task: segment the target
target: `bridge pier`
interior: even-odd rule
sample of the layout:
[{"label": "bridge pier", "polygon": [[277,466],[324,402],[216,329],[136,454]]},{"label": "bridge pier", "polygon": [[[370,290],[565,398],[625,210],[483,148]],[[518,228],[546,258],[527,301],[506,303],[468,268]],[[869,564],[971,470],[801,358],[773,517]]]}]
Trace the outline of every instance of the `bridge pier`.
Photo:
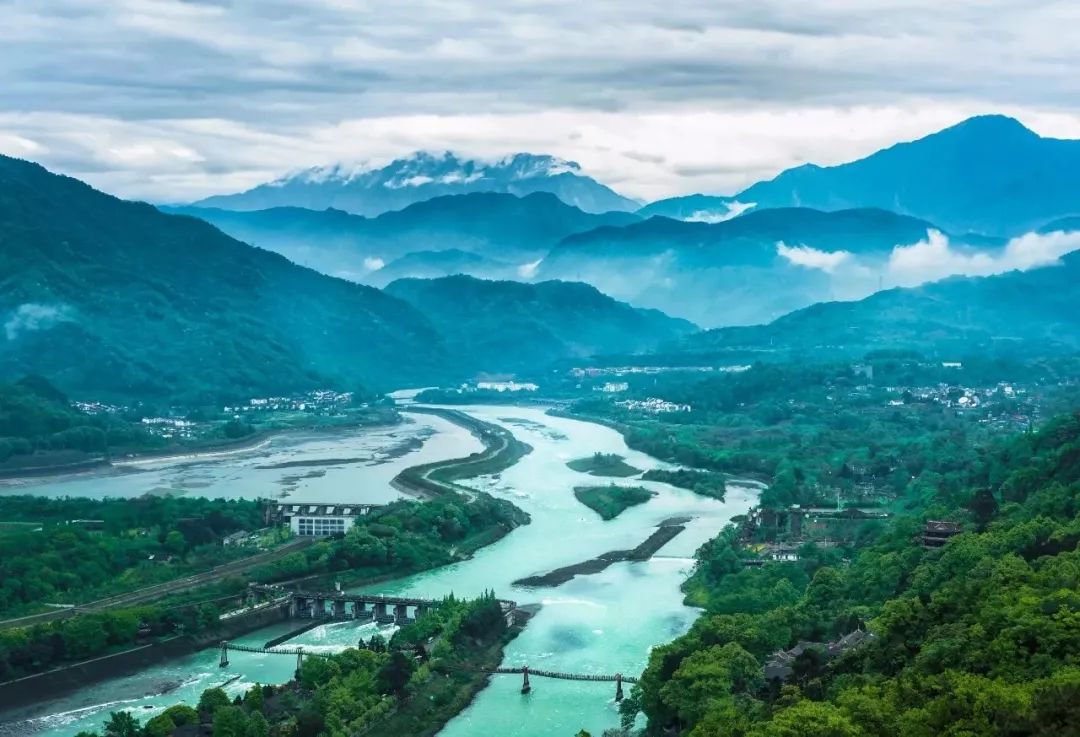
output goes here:
[{"label": "bridge pier", "polygon": [[295,674],[295,678],[299,681],[303,659],[303,648],[301,647],[297,649],[297,660]]},{"label": "bridge pier", "polygon": [[354,619],[366,621],[372,620],[374,616],[372,612],[368,610],[366,601],[355,601],[353,611]]},{"label": "bridge pier", "polygon": [[531,686],[529,680],[529,671],[528,666],[524,666],[523,671],[523,682],[521,692],[523,695],[531,692]]},{"label": "bridge pier", "polygon": [[401,625],[408,623],[408,609],[406,604],[397,604],[394,608],[394,619],[396,624]]},{"label": "bridge pier", "polygon": [[342,620],[346,618],[345,600],[335,600],[333,603],[333,615],[335,619]]},{"label": "bridge pier", "polygon": [[223,668],[228,667],[229,663],[228,656],[228,645],[227,641],[222,641],[220,645],[220,658],[219,667]]},{"label": "bridge pier", "polygon": [[622,682],[622,674],[617,672],[616,677],[616,687],[615,702],[621,702],[624,698]]}]

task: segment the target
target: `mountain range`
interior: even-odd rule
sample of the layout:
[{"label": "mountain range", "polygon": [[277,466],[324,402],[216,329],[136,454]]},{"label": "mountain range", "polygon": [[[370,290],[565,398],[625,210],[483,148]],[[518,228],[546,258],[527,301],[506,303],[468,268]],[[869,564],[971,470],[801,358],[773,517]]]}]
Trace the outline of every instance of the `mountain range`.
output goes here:
[{"label": "mountain range", "polygon": [[[963,268],[964,258],[996,257],[1010,237],[1052,226],[1074,230],[1080,211],[1080,141],[1045,139],[1005,116],[980,116],[912,142],[898,144],[856,161],[832,167],[802,165],[730,196],[693,194],[654,202],[629,213],[629,200],[602,200],[609,212],[591,214],[582,197],[554,188],[520,197],[526,183],[564,181],[592,190],[594,183],[574,165],[547,156],[515,155],[490,166],[445,155],[418,154],[378,170],[312,169],[259,189],[295,207],[246,212],[199,208],[183,210],[216,224],[231,235],[330,274],[381,286],[397,278],[446,276],[457,273],[495,279],[585,281],[616,298],[677,315],[707,327],[763,323],[817,301],[857,298],[895,283],[886,265],[893,251],[929,240],[931,233],[943,233],[951,256],[924,277],[931,280]],[[465,187],[469,193],[437,197],[367,219],[338,210],[308,210],[310,192],[365,192],[380,203],[383,192],[409,190],[407,199]],[[248,209],[256,201],[245,196],[206,199],[226,207]]]},{"label": "mountain range", "polygon": [[237,210],[259,210],[277,207],[299,207],[318,210],[332,208],[360,215],[374,216],[439,196],[480,192],[495,192],[523,196],[537,192],[552,193],[564,202],[586,212],[631,211],[639,208],[639,203],[615,193],[612,189],[583,174],[578,163],[547,155],[519,153],[491,162],[461,158],[450,152],[439,154],[417,152],[408,157],[397,159],[382,167],[336,165],[306,169],[240,193],[208,197],[194,204],[198,206]]},{"label": "mountain range", "polygon": [[[932,223],[878,209],[863,209],[826,212],[804,208],[781,208],[756,211],[717,223],[679,221],[657,217],[623,227],[606,227],[567,237],[536,267],[536,278],[569,279],[591,283],[607,294],[639,306],[656,308],[706,326],[758,324],[818,301],[836,298],[839,289],[828,269],[828,260],[857,257],[866,274],[860,297],[877,288],[877,273],[897,245],[921,242],[935,227]],[[810,268],[798,259],[810,248],[826,268]]]},{"label": "mountain range", "polygon": [[525,350],[530,361],[513,365],[538,371],[552,361],[599,352],[641,350],[692,331],[688,323],[621,304],[588,286],[558,283],[531,285],[473,281],[455,300],[456,283],[401,282],[388,292],[331,277],[295,264],[280,255],[239,242],[197,218],[164,213],[147,204],[123,201],[27,161],[0,157],[0,378],[39,373],[73,396],[161,401],[210,401],[331,386],[384,388],[437,381],[454,382],[498,364],[498,353],[510,350],[510,341],[495,347],[500,335],[536,338]]},{"label": "mountain range", "polygon": [[476,192],[467,194],[440,196],[371,218],[332,209],[316,211],[297,207],[284,207],[253,211],[234,211],[217,208],[164,208],[170,212],[188,214],[204,219],[235,238],[285,255],[291,260],[327,273],[362,282],[386,282],[380,277],[371,280],[370,273],[392,261],[416,252],[465,251],[491,261],[519,265],[537,260],[568,235],[607,225],[619,226],[639,221],[637,215],[615,211],[593,214],[567,204],[551,193],[538,192],[522,196],[493,192]]}]

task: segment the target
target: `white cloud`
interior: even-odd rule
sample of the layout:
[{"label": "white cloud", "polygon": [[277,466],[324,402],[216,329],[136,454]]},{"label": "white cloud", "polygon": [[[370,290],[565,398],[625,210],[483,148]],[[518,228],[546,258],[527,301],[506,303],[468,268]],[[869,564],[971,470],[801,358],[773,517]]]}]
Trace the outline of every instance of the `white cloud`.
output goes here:
[{"label": "white cloud", "polygon": [[366,270],[370,272],[379,270],[385,266],[385,262],[383,259],[376,257],[366,257],[363,261],[363,265]]},{"label": "white cloud", "polygon": [[[655,113],[580,111],[559,109],[501,114],[414,115],[297,123],[251,122],[218,118],[120,120],[106,117],[54,112],[18,113],[0,112],[0,152],[36,159],[50,168],[84,179],[96,187],[129,198],[175,203],[245,189],[312,166],[361,161],[372,167],[421,149],[453,150],[463,155],[493,162],[512,152],[551,153],[580,163],[584,172],[626,194],[648,200],[690,192],[731,194],[782,169],[809,161],[827,165],[863,156],[898,140],[910,140],[964,119],[978,108],[926,103],[899,106],[842,108],[820,107],[795,110],[687,109]],[[32,140],[41,148],[36,153],[5,143],[10,135]],[[1040,118],[1029,110],[1007,110],[1029,123]],[[1080,117],[1075,119],[1075,135],[1080,138]],[[642,158],[641,150],[658,154]]]},{"label": "white cloud", "polygon": [[729,220],[741,214],[754,207],[756,203],[743,203],[736,201],[732,201],[727,204],[726,209],[722,210],[702,210],[693,212],[690,216],[685,219],[689,222],[701,222],[713,224]]},{"label": "white cloud", "polygon": [[985,276],[1016,270],[1025,270],[1055,263],[1063,255],[1080,248],[1080,232],[1058,232],[1046,234],[1030,233],[1012,239],[999,251],[977,251],[952,245],[946,235],[932,230],[926,240],[906,246],[897,246],[891,254],[886,269],[886,279],[890,286],[912,286],[954,275]]},{"label": "white cloud", "polygon": [[518,276],[523,279],[530,279],[534,278],[543,259],[538,259],[532,262],[522,264],[518,266],[517,271]]},{"label": "white cloud", "polygon": [[777,253],[793,264],[813,269],[817,269],[828,273],[832,273],[849,260],[852,254],[846,251],[838,251],[832,252],[820,250],[805,246],[788,247],[782,242],[777,242]]},{"label": "white cloud", "polygon": [[18,306],[9,316],[4,325],[5,334],[8,341],[13,341],[24,333],[45,330],[54,326],[59,323],[74,320],[68,305],[58,304],[53,305],[34,303],[25,303]]},{"label": "white cloud", "polygon": [[953,276],[988,276],[1015,270],[1025,270],[1055,264],[1063,255],[1080,249],[1080,231],[1046,233],[1029,233],[1010,240],[1001,248],[989,249],[951,243],[947,236],[937,231],[929,231],[925,239],[913,244],[896,245],[885,254],[854,254],[844,251],[821,250],[803,246],[790,247],[783,243],[777,243],[777,254],[794,264],[829,274],[830,298],[844,300],[862,299],[880,288],[912,287]]},{"label": "white cloud", "polygon": [[[796,5],[780,0],[745,3],[690,0],[675,4],[508,0],[501,2],[417,0],[378,4],[348,0],[236,0],[228,3],[173,0],[7,0],[0,29],[0,79],[5,111],[0,117],[0,152],[27,156],[128,197],[170,201],[195,198],[271,180],[285,171],[358,158],[382,161],[412,150],[448,148],[493,157],[516,151],[550,153],[580,162],[587,172],[635,197],[652,198],[687,192],[733,193],[747,184],[801,162],[835,163],[990,110],[1015,115],[1044,136],[1080,137],[1080,107],[1074,61],[1080,38],[1080,7],[1073,3],[1032,3],[1019,0],[877,0],[814,0]],[[986,38],[994,41],[994,54],[985,54]]]}]

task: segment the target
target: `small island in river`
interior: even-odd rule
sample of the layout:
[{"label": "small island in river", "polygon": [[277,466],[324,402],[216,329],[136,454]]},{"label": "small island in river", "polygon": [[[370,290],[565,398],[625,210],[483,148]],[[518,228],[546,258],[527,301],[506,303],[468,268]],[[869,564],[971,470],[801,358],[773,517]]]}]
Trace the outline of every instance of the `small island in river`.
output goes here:
[{"label": "small island in river", "polygon": [[623,487],[612,484],[607,486],[595,486],[575,487],[574,492],[575,496],[581,503],[597,512],[604,521],[613,519],[630,507],[645,503],[656,493],[642,487]]},{"label": "small island in river", "polygon": [[641,470],[626,463],[623,457],[617,454],[606,454],[597,452],[594,455],[569,461],[566,465],[572,470],[595,476],[601,476],[625,478],[640,474]]}]

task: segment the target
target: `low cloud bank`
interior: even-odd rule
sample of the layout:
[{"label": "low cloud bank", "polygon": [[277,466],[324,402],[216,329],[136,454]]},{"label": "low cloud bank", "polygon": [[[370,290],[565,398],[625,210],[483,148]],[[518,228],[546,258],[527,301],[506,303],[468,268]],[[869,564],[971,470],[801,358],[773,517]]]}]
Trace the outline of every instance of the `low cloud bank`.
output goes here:
[{"label": "low cloud bank", "polygon": [[1014,270],[1024,270],[1054,264],[1061,256],[1080,248],[1080,232],[1029,233],[1010,240],[1003,249],[995,251],[977,251],[954,247],[945,234],[931,230],[925,240],[906,246],[898,246],[893,249],[888,262],[885,277],[892,286],[912,286],[954,275],[975,276],[988,276]]},{"label": "low cloud bank", "polygon": [[818,269],[831,274],[852,257],[852,253],[845,251],[839,251],[831,252],[804,246],[787,247],[782,241],[777,243],[777,250],[779,254],[793,264],[813,269]]},{"label": "low cloud bank", "polygon": [[727,204],[727,209],[723,210],[717,209],[696,211],[686,218],[686,222],[701,222],[713,224],[729,220],[747,211],[756,206],[756,203],[745,203],[733,201]]},{"label": "low cloud bank", "polygon": [[943,233],[932,229],[925,239],[912,244],[897,245],[886,255],[855,255],[849,252],[821,250],[805,246],[789,246],[782,242],[777,243],[777,253],[791,264],[828,273],[832,278],[836,299],[858,299],[882,287],[911,287],[953,276],[989,276],[1015,270],[1026,270],[1055,264],[1064,254],[1080,249],[1080,231],[1041,233],[1028,233],[1010,240],[1004,247],[995,249],[976,248],[963,244],[955,244]]},{"label": "low cloud bank", "polygon": [[34,303],[25,303],[20,305],[11,312],[4,324],[4,332],[8,341],[12,341],[18,338],[23,333],[49,329],[59,323],[74,320],[68,305],[58,304],[53,305]]}]

